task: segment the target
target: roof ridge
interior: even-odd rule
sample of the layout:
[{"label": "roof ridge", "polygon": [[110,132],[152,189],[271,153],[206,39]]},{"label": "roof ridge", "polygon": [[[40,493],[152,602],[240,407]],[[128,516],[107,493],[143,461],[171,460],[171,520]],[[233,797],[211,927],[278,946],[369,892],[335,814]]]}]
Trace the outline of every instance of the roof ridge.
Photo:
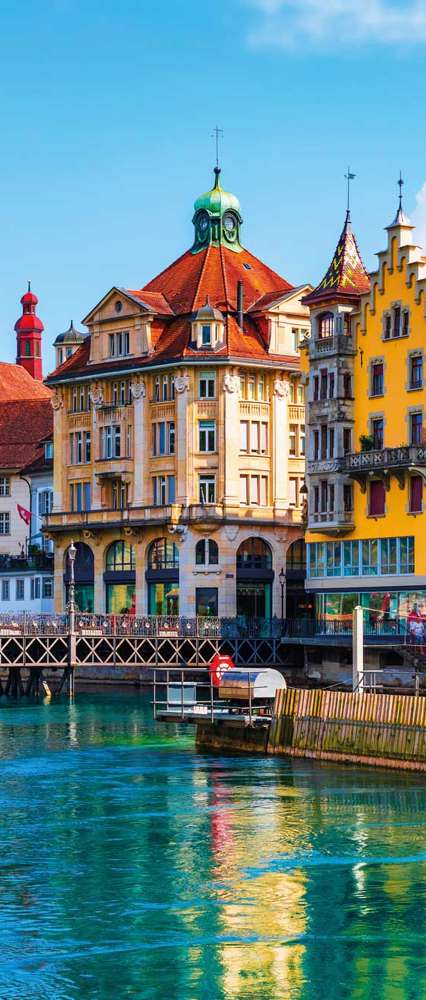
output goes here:
[{"label": "roof ridge", "polygon": [[225,300],[227,308],[232,308],[231,299],[230,301],[227,280],[226,272],[225,263],[223,255],[223,247],[220,243],[220,257],[222,276],[224,288],[225,296]]},{"label": "roof ridge", "polygon": [[211,248],[211,244],[210,243],[205,252],[205,256],[200,272],[196,286],[195,292],[193,296],[192,303],[192,311],[195,311],[196,306],[195,305],[204,274]]}]

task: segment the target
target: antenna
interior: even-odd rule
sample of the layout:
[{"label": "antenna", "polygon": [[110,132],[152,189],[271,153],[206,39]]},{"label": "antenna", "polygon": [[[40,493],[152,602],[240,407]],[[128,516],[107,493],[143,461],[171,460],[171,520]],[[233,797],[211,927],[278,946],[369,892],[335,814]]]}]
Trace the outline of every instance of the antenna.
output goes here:
[{"label": "antenna", "polygon": [[219,168],[219,146],[220,138],[223,138],[224,133],[222,129],[216,126],[210,136],[215,139],[216,159],[216,168]]},{"label": "antenna", "polygon": [[352,180],[357,176],[351,172],[350,166],[348,166],[348,172],[344,176],[347,181],[347,213],[351,212],[350,211],[350,185]]}]

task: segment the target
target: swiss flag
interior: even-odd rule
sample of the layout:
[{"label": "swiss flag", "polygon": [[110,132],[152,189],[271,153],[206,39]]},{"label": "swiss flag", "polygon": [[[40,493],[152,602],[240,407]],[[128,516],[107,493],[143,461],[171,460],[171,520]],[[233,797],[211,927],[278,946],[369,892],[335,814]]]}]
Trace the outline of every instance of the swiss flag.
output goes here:
[{"label": "swiss flag", "polygon": [[17,504],[17,510],[20,517],[27,525],[30,525],[31,519],[31,512],[27,509],[19,504]]}]

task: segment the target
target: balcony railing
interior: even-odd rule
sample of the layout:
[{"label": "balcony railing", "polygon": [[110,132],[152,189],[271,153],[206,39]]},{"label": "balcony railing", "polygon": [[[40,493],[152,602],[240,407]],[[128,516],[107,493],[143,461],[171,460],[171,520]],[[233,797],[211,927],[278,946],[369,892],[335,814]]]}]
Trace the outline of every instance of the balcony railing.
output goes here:
[{"label": "balcony railing", "polygon": [[340,510],[332,512],[328,511],[322,512],[313,512],[309,514],[308,523],[309,529],[313,530],[317,529],[326,531],[331,528],[338,529],[343,527],[350,528],[354,525],[354,516],[353,511]]},{"label": "balcony railing", "polygon": [[53,556],[41,551],[42,552],[24,557],[18,555],[0,554],[0,573],[23,572],[42,572],[47,571],[53,574]]},{"label": "balcony railing", "polygon": [[323,338],[312,338],[309,343],[310,353],[310,357],[320,357],[325,355],[338,354],[355,354],[355,348],[354,339],[348,335],[340,334],[331,337]]},{"label": "balcony railing", "polygon": [[386,448],[368,451],[359,452],[348,455],[342,461],[342,466],[345,471],[349,472],[358,472],[380,470],[385,470],[394,468],[398,468],[402,469],[411,466],[422,465],[426,465],[426,444],[424,445],[417,445],[403,446],[395,448]]}]

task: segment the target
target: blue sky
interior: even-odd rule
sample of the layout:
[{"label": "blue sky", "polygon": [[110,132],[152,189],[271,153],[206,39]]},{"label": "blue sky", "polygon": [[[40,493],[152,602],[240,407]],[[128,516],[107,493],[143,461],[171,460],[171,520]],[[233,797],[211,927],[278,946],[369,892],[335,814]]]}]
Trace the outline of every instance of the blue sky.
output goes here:
[{"label": "blue sky", "polygon": [[[45,371],[52,366],[51,340],[74,319],[76,325],[111,285],[141,286],[191,244],[193,199],[209,187],[214,157],[211,132],[216,123],[224,129],[221,157],[224,186],[238,194],[242,205],[244,244],[294,283],[318,280],[327,266],[341,228],[345,206],[344,174],[349,163],[357,176],[353,186],[353,220],[365,261],[372,268],[375,251],[384,246],[383,227],[392,219],[397,201],[396,180],[401,166],[405,177],[405,207],[411,214],[426,180],[426,135],[423,118],[426,95],[426,0],[192,0],[156,0],[37,0],[21,0],[19,6],[0,0],[1,34],[0,85],[1,100],[0,221],[1,246],[0,297],[1,360],[14,360],[13,325],[20,311],[19,300],[29,277],[39,298],[39,314],[45,324]],[[426,238],[426,187],[415,216]]]}]

